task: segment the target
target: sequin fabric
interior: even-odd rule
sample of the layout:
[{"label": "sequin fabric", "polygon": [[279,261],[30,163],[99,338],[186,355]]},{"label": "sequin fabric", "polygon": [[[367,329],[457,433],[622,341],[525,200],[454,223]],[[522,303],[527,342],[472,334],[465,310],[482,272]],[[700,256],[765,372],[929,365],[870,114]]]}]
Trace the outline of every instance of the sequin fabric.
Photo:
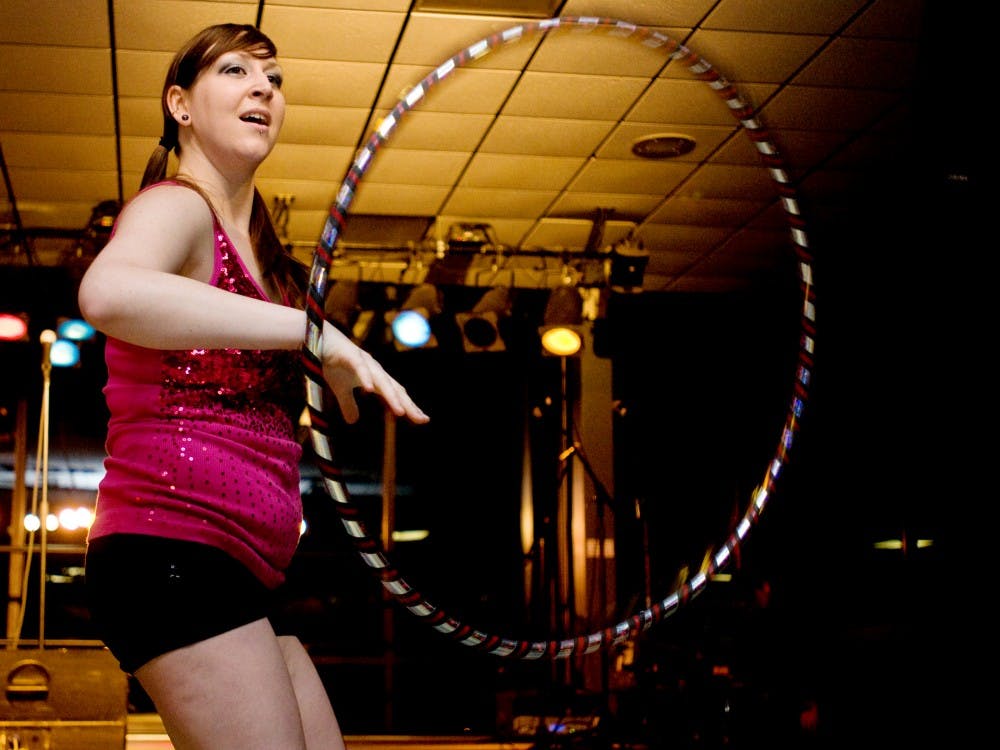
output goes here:
[{"label": "sequin fabric", "polygon": [[[96,518],[89,538],[118,532],[149,534],[216,545],[240,560],[269,587],[280,583],[297,545],[302,514],[298,467],[303,448],[295,439],[295,421],[303,400],[299,352],[230,349],[152,350],[109,338],[106,344],[108,379],[104,391],[110,413],[105,476],[100,484]],[[212,284],[231,293],[258,298],[267,298],[247,271],[219,222],[215,223],[215,267]]]}]

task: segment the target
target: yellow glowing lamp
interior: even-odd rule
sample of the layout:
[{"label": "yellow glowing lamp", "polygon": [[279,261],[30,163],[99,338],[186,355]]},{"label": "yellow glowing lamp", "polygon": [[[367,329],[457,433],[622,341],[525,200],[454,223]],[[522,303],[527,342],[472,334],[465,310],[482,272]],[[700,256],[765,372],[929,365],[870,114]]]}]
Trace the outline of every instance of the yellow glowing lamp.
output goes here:
[{"label": "yellow glowing lamp", "polygon": [[582,348],[582,297],[576,288],[564,284],[551,290],[544,313],[543,324],[539,330],[543,353],[556,356],[575,356]]},{"label": "yellow glowing lamp", "polygon": [[556,356],[572,356],[581,350],[582,339],[578,330],[572,327],[556,326],[544,330],[541,335],[541,342],[545,351]]}]

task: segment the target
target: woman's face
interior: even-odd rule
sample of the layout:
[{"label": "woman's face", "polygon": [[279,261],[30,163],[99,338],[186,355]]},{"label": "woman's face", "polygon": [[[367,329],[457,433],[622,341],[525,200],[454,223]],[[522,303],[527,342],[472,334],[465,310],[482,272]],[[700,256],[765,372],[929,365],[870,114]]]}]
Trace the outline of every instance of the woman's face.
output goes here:
[{"label": "woman's face", "polygon": [[190,126],[202,151],[212,154],[214,158],[247,160],[255,167],[269,154],[276,142],[285,115],[285,99],[281,90],[282,72],[275,58],[261,58],[244,51],[231,51],[223,54],[201,72],[187,93],[186,100]]}]

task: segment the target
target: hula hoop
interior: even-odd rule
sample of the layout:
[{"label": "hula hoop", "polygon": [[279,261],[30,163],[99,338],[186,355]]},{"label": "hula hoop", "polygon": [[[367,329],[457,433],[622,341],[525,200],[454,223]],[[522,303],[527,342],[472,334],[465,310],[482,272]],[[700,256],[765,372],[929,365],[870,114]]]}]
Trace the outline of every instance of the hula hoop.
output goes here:
[{"label": "hula hoop", "polygon": [[[704,590],[713,574],[725,568],[748,536],[771,497],[795,439],[808,394],[813,363],[815,319],[812,261],[796,195],[765,127],[734,87],[705,60],[661,32],[619,20],[599,17],[562,17],[520,24],[480,40],[452,56],[404,95],[363,144],[345,177],[330,211],[314,254],[306,305],[307,321],[303,352],[311,437],[324,487],[336,504],[340,520],[361,557],[391,595],[413,614],[441,633],[466,646],[498,656],[528,660],[546,657],[560,659],[593,652],[632,639],[673,613]],[[705,82],[723,101],[748,134],[776,185],[790,227],[802,293],[801,334],[793,392],[777,448],[739,523],[725,541],[712,553],[708,566],[663,599],[616,624],[588,634],[543,641],[519,640],[483,632],[458,620],[430,602],[401,576],[384,552],[379,541],[368,534],[333,459],[324,404],[324,382],[320,356],[329,270],[334,248],[358,186],[380,148],[396,128],[404,114],[418,104],[427,92],[459,67],[479,59],[501,45],[517,42],[529,35],[572,27],[603,31],[665,52],[671,59],[684,65],[699,79]]]}]

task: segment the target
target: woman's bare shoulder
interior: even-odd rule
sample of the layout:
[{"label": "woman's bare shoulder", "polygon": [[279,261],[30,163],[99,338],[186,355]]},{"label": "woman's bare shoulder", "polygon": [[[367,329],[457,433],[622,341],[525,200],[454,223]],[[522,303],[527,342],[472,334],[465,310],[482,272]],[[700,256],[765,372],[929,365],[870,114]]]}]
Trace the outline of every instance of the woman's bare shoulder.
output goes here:
[{"label": "woman's bare shoulder", "polygon": [[207,203],[197,191],[176,183],[159,183],[143,190],[128,201],[117,219],[111,238],[101,253],[107,264],[114,260],[131,265],[150,267],[177,273],[193,267],[198,268],[211,261],[213,215]]},{"label": "woman's bare shoulder", "polygon": [[212,212],[207,200],[194,188],[179,182],[169,181],[164,181],[149,186],[140,191],[124,205],[126,210],[139,208],[144,211],[160,211],[168,213],[174,211],[193,212],[190,217],[194,218],[201,214],[210,217]]}]

